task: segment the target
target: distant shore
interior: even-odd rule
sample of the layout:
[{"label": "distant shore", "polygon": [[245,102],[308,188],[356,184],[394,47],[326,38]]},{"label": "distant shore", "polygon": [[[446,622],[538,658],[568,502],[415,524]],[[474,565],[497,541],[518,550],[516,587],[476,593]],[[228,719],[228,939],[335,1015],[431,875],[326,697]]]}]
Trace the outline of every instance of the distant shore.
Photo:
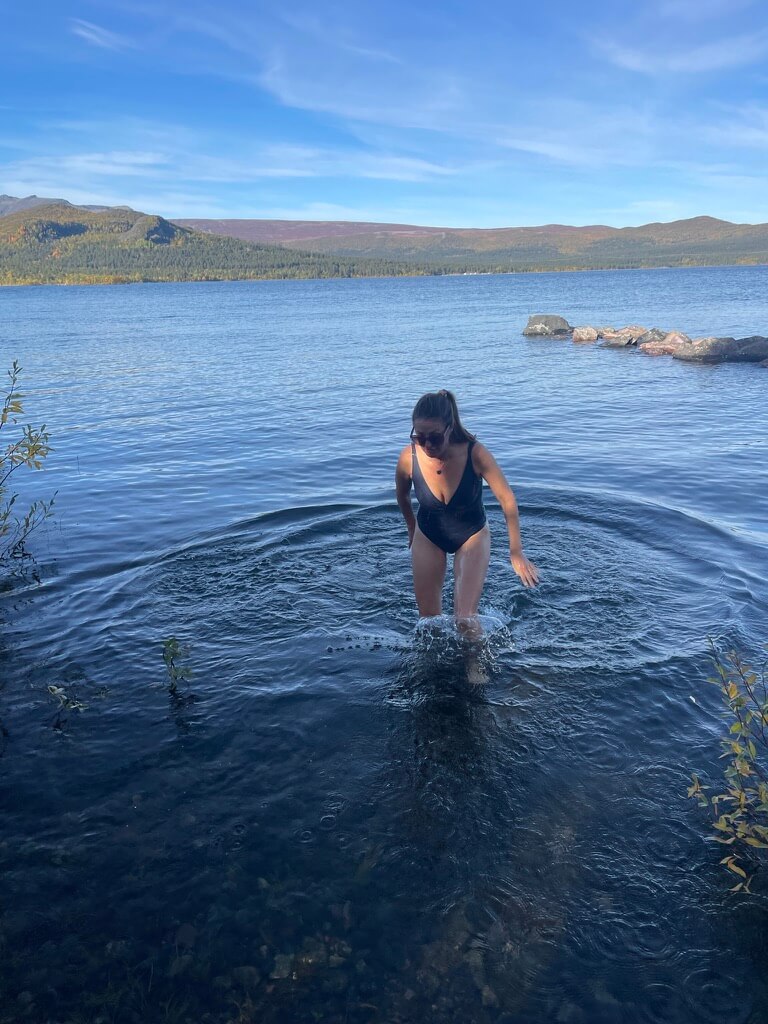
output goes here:
[{"label": "distant shore", "polygon": [[66,279],[45,280],[41,278],[21,280],[0,280],[0,288],[41,288],[47,286],[58,288],[113,285],[185,285],[220,284],[224,282],[313,281],[395,281],[400,278],[506,278],[520,274],[567,273],[608,273],[643,270],[699,270],[711,268],[749,269],[768,267],[768,263],[743,263],[689,263],[679,266],[594,266],[522,267],[511,270],[491,270],[413,269],[405,267],[399,273],[351,273],[307,275],[301,274],[261,274],[231,276],[216,274],[195,277],[181,276],[177,278],[128,278],[124,275],[104,276],[93,274],[68,274]]}]

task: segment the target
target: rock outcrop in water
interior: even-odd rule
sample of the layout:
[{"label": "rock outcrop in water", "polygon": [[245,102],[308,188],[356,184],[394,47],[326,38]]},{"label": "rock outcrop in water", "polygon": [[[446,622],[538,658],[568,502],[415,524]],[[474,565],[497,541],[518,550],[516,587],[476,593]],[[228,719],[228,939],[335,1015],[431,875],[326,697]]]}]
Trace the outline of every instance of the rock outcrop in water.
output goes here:
[{"label": "rock outcrop in water", "polygon": [[678,330],[668,331],[657,327],[647,328],[638,324],[621,327],[588,325],[572,327],[564,317],[552,314],[536,314],[531,316],[522,334],[529,337],[571,338],[576,343],[600,343],[600,347],[615,348],[635,348],[644,354],[653,356],[670,355],[682,361],[707,363],[740,362],[758,363],[768,368],[768,337],[757,335],[741,338],[709,336],[693,339]]},{"label": "rock outcrop in water", "polygon": [[564,337],[573,332],[574,328],[563,317],[556,315],[543,314],[530,316],[526,328],[522,331],[525,336]]}]

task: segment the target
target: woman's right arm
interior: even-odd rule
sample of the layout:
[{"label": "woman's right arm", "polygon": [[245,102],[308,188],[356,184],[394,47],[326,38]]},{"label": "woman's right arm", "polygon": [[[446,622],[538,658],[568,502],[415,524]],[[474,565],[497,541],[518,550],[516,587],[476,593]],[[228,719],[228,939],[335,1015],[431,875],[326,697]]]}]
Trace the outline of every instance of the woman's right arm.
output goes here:
[{"label": "woman's right arm", "polygon": [[397,502],[405,520],[408,531],[409,543],[409,548],[413,541],[416,523],[410,495],[412,483],[411,472],[411,464],[412,454],[410,446],[406,446],[401,453],[397,465],[395,477]]}]

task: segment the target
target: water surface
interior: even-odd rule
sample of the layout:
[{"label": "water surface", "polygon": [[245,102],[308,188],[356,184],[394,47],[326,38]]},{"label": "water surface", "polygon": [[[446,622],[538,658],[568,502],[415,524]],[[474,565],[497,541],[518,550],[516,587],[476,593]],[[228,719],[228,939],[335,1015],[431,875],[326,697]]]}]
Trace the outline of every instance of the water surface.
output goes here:
[{"label": "water surface", "polygon": [[[718,773],[718,694],[706,684],[708,637],[755,654],[766,639],[768,596],[768,373],[757,366],[693,366],[639,354],[519,336],[530,312],[561,312],[573,323],[639,322],[701,334],[768,334],[763,267],[426,279],[2,289],[0,352],[23,363],[28,418],[49,423],[56,449],[45,473],[27,477],[24,499],[57,492],[57,517],[34,539],[37,567],[5,594],[1,675],[5,899],[0,910],[2,1021],[277,1021],[688,1022],[765,1020],[765,926],[760,901],[731,896],[702,814],[684,799],[690,770]],[[507,564],[501,512],[488,500],[494,554],[482,609],[489,637],[480,655],[486,686],[468,685],[468,653],[449,629],[416,631],[405,529],[393,500],[394,466],[416,397],[443,385],[456,390],[465,422],[496,455],[518,495],[526,552],[540,567],[542,586],[525,592]],[[170,688],[162,646],[172,636],[181,644],[179,685]],[[53,684],[87,708],[62,712],[46,689]]]}]

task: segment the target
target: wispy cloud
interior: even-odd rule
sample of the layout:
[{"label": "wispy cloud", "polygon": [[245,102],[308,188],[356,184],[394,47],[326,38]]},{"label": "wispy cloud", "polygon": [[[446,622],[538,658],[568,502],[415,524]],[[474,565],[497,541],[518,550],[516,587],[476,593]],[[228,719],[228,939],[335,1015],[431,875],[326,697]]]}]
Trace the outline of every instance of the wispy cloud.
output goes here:
[{"label": "wispy cloud", "polygon": [[520,110],[516,125],[494,133],[494,141],[502,147],[538,155],[559,163],[575,167],[594,168],[613,166],[636,166],[647,162],[654,152],[662,128],[658,120],[641,102],[632,108],[617,104],[611,105],[563,100],[557,101],[536,100]]},{"label": "wispy cloud", "polygon": [[768,108],[749,103],[744,107],[725,106],[721,108],[718,120],[710,120],[700,127],[700,137],[710,144],[719,147],[757,149],[768,149]]},{"label": "wispy cloud", "polygon": [[107,152],[72,153],[15,162],[0,168],[7,175],[23,175],[31,180],[38,176],[45,179],[58,175],[60,179],[69,179],[73,176],[83,178],[110,178],[141,177],[150,179],[162,174],[168,167],[168,159],[163,154],[144,152],[113,151]]},{"label": "wispy cloud", "polygon": [[281,14],[282,21],[287,25],[313,38],[334,49],[339,49],[371,60],[402,64],[402,59],[389,52],[373,47],[366,46],[351,40],[349,29],[344,25],[328,23],[327,16],[321,19],[316,16],[302,16],[292,12]]},{"label": "wispy cloud", "polygon": [[73,34],[81,38],[90,44],[103,49],[118,50],[129,48],[133,45],[128,39],[110,30],[81,19],[70,19],[70,29]]},{"label": "wispy cloud", "polygon": [[[262,189],[266,182],[289,189],[300,179],[348,182],[374,180],[396,183],[446,180],[462,174],[462,166],[361,148],[275,144],[235,145],[235,140],[225,135],[189,134],[186,138],[171,126],[166,131],[161,124],[127,119],[108,126],[100,122],[59,122],[56,148],[0,165],[0,180],[11,182],[21,194],[65,195],[86,193],[91,196],[116,193],[122,188],[126,194],[135,192],[135,181],[153,182],[159,193],[186,188],[192,194],[211,189]],[[111,134],[138,145],[134,148],[96,150],[79,148],[84,131],[97,137]],[[166,145],[158,148],[157,144],[164,137]],[[237,156],[226,155],[237,150]]]},{"label": "wispy cloud", "polygon": [[749,65],[764,57],[768,51],[768,32],[761,32],[730,37],[686,49],[681,47],[665,53],[652,46],[639,49],[627,47],[613,40],[596,38],[592,41],[596,49],[609,61],[620,68],[650,75],[714,72]]}]

